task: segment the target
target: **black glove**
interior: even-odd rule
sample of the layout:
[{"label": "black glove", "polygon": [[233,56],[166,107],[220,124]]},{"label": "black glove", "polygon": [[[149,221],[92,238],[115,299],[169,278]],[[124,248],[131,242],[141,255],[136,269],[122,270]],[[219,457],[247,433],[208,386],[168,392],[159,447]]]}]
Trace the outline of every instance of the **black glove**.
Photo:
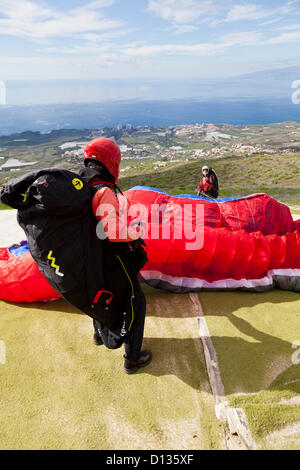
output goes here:
[{"label": "black glove", "polygon": [[148,261],[147,253],[145,249],[146,245],[144,241],[144,240],[140,239],[142,238],[129,242],[130,248],[129,258],[137,274],[140,270],[141,270]]}]

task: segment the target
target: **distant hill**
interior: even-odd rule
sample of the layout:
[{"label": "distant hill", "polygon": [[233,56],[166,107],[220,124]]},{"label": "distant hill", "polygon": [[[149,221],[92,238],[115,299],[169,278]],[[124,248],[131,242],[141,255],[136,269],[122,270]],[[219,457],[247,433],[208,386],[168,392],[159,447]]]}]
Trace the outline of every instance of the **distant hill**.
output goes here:
[{"label": "distant hill", "polygon": [[245,79],[271,81],[287,81],[300,80],[300,66],[294,66],[292,67],[288,67],[284,68],[274,69],[267,70],[245,74],[236,78]]},{"label": "distant hill", "polygon": [[234,92],[236,97],[241,96],[245,96],[260,99],[268,99],[272,97],[275,99],[286,99],[290,102],[293,91],[292,86],[293,81],[300,80],[300,66],[296,66],[280,69],[274,69],[251,73],[224,80],[225,93],[230,91],[230,96],[234,97]]}]

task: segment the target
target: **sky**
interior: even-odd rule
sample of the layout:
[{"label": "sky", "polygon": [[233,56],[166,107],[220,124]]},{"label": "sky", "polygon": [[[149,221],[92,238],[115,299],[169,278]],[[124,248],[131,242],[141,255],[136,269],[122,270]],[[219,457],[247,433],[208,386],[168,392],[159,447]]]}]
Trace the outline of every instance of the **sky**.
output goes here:
[{"label": "sky", "polygon": [[300,0],[264,0],[260,1],[242,0],[93,0],[89,1],[67,0],[38,1],[34,0],[0,0],[0,80],[67,79],[99,79],[120,78],[155,79],[229,77],[259,71],[300,65]]}]

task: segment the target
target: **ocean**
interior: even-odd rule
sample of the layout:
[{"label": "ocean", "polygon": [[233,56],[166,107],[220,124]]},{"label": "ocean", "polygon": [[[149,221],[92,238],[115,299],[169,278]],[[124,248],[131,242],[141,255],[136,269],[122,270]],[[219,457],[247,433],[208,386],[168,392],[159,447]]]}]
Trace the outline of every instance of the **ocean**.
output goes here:
[{"label": "ocean", "polygon": [[55,129],[80,129],[114,127],[120,124],[159,126],[173,126],[182,124],[205,123],[226,123],[236,125],[269,123],[300,120],[300,105],[292,102],[294,80],[300,77],[300,68],[293,68],[283,71],[251,74],[246,76],[223,79],[215,79],[141,80],[90,80],[8,81],[2,84],[0,91],[0,135],[8,135],[15,132],[32,131],[48,132]]}]

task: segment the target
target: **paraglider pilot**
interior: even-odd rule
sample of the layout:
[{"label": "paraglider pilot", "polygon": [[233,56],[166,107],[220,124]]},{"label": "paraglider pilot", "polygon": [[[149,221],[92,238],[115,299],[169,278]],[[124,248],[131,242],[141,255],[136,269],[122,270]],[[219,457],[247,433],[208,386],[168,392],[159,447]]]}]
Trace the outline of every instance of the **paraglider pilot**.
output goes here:
[{"label": "paraglider pilot", "polygon": [[[135,372],[141,367],[148,365],[152,359],[152,353],[146,350],[141,352],[146,310],[146,301],[137,276],[139,271],[147,260],[146,254],[142,246],[142,229],[136,230],[134,234],[128,234],[127,227],[123,227],[120,212],[119,201],[116,195],[117,182],[121,157],[120,149],[114,141],[104,138],[96,138],[87,144],[84,150],[84,162],[85,168],[80,172],[80,176],[85,178],[91,186],[96,187],[92,202],[93,213],[102,224],[107,237],[104,253],[103,267],[106,283],[121,307],[121,311],[129,310],[132,314],[129,327],[124,338],[125,353],[124,370],[128,375]],[[115,324],[110,328],[94,319],[94,344],[107,346],[116,328],[122,324],[125,313],[121,313]],[[103,215],[100,209],[104,205],[112,209],[105,217],[105,225]]]},{"label": "paraglider pilot", "polygon": [[202,176],[200,180],[200,184],[198,187],[198,196],[203,196],[214,199],[218,197],[219,190],[218,185],[218,180],[216,175],[214,171],[208,166],[203,166],[202,169]]}]

